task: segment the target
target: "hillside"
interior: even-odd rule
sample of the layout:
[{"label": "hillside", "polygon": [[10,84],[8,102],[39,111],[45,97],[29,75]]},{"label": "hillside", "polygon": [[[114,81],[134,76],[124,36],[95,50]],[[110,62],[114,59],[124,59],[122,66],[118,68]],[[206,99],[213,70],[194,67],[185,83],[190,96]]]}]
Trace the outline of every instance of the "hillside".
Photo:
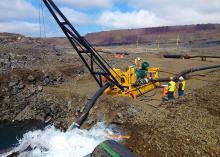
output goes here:
[{"label": "hillside", "polygon": [[174,26],[155,27],[151,28],[129,29],[120,30],[106,31],[94,33],[90,33],[85,36],[93,45],[102,46],[122,45],[129,44],[137,44],[135,43],[143,44],[152,45],[159,42],[161,46],[162,45],[171,44],[176,44],[178,39],[181,46],[188,47],[206,47],[220,45],[220,24],[198,24],[196,25]]}]

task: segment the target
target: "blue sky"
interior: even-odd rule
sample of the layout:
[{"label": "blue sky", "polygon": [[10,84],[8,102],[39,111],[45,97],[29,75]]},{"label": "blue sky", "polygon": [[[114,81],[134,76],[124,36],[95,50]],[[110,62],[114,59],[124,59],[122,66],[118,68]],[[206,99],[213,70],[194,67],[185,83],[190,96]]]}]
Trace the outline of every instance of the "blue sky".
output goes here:
[{"label": "blue sky", "polygon": [[[54,1],[80,33],[80,34],[85,35],[86,33],[119,29],[125,29],[149,27],[181,25],[208,23],[220,23],[220,0],[186,0],[182,1],[172,0],[54,0]],[[39,0],[0,0],[0,32],[10,32],[23,34],[27,36],[40,36],[40,27],[42,36],[46,35],[47,37],[54,36],[63,36],[63,33],[62,33],[45,6],[40,3],[43,1]],[[39,24],[39,10],[41,15],[40,17],[41,21]],[[44,32],[43,19],[45,23],[45,35]],[[41,17],[43,13],[44,18]],[[42,12],[41,4],[43,8]]]}]

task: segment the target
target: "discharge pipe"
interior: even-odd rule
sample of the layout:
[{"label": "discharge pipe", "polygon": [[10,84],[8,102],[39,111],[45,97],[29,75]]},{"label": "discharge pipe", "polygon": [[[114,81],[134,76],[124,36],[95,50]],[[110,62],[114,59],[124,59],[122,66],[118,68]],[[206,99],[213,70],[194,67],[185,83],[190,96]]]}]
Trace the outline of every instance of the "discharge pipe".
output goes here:
[{"label": "discharge pipe", "polygon": [[[220,65],[212,65],[214,66],[209,66],[197,67],[184,70],[179,73],[174,77],[174,81],[178,81],[179,77],[181,76],[185,76],[186,74],[198,71],[207,70],[209,69],[220,68]],[[159,82],[166,82],[170,80],[169,78],[160,78],[156,80],[152,80],[152,81]]]},{"label": "discharge pipe", "polygon": [[79,118],[75,121],[77,122],[73,122],[69,128],[68,127],[67,131],[74,129],[72,128],[80,128],[83,123],[86,119],[89,113],[89,112],[95,104],[97,100],[103,93],[111,84],[109,81],[108,83],[107,83],[99,89],[91,99],[87,102],[83,111]]},{"label": "discharge pipe", "polygon": [[127,148],[115,141],[111,140],[107,140],[99,144],[89,156],[85,156],[88,157],[138,157]]},{"label": "discharge pipe", "polygon": [[165,58],[173,58],[180,59],[184,58],[185,59],[198,58],[202,58],[204,60],[207,58],[220,58],[220,56],[216,56],[204,55],[198,55],[192,56],[185,54],[187,55],[175,54],[167,54],[163,55],[164,57]]}]

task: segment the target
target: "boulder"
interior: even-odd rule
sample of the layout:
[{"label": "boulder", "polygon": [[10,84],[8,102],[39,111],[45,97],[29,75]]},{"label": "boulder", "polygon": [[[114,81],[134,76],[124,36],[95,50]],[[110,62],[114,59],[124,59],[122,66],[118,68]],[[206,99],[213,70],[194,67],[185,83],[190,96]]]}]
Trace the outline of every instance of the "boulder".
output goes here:
[{"label": "boulder", "polygon": [[19,90],[26,88],[25,87],[24,83],[22,81],[20,82],[19,83],[17,86]]},{"label": "boulder", "polygon": [[29,75],[27,78],[28,81],[30,82],[34,82],[36,79],[33,75]]}]

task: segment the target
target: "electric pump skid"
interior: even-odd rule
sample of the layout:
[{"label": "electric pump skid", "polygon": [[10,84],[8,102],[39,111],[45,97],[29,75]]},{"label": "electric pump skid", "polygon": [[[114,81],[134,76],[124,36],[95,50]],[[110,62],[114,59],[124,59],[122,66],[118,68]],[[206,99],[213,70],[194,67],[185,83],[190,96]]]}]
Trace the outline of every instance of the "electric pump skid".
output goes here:
[{"label": "electric pump skid", "polygon": [[[105,93],[108,94],[116,96],[126,96],[130,97],[135,98],[160,86],[160,82],[153,82],[150,80],[157,80],[159,77],[159,68],[158,68],[149,67],[147,70],[147,74],[144,79],[140,80],[137,79],[137,76],[136,71],[133,66],[129,66],[126,71],[122,71],[121,69],[115,68],[114,68],[111,70],[110,71],[112,74],[123,88],[125,89],[123,90],[122,90],[116,86],[111,86],[107,89],[106,89]],[[108,81],[105,77],[103,80],[103,82],[107,82]]]}]

